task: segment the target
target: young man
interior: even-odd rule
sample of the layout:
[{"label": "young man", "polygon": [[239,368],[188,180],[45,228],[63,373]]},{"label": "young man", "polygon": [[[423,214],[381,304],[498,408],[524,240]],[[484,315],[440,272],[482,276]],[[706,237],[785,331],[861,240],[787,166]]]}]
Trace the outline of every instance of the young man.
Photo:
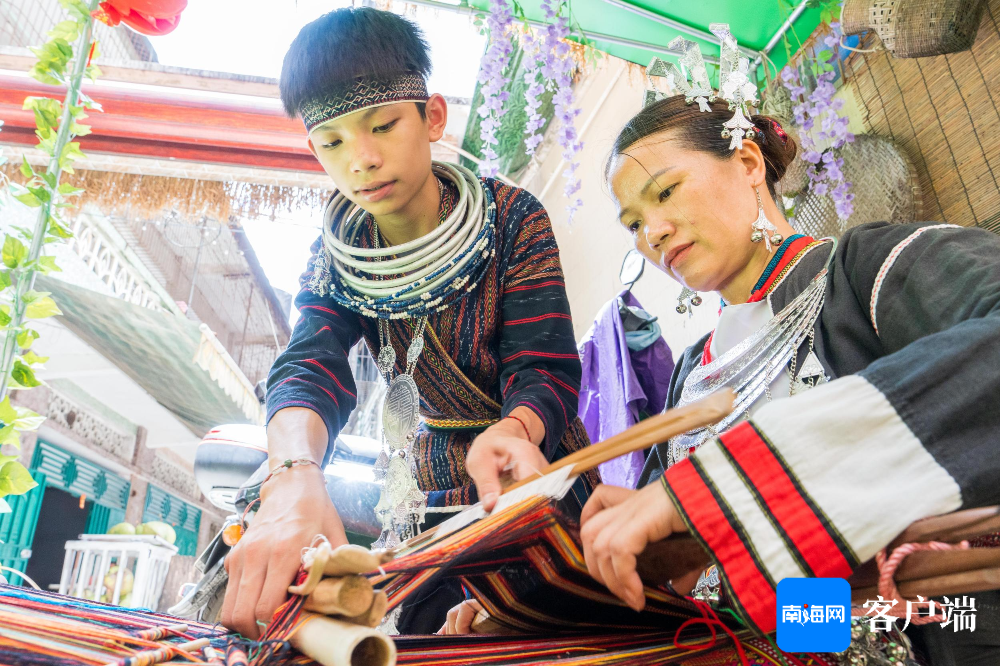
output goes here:
[{"label": "young man", "polygon": [[[335,439],[356,404],[354,382],[346,359],[348,350],[363,336],[390,384],[383,421],[389,453],[378,465],[386,480],[378,510],[390,542],[420,522],[423,501],[437,509],[428,519],[481,500],[490,509],[500,490],[499,476],[508,468],[519,477],[588,443],[575,411],[581,372],[556,243],[545,210],[531,194],[491,179],[480,180],[455,165],[432,164],[430,145],[444,134],[447,104],[439,94],[427,95],[425,78],[431,68],[426,44],[416,26],[393,13],[363,8],[336,10],[305,26],[293,43],[282,66],[281,93],[286,110],[304,119],[310,148],[339,190],[327,208],[324,227],[295,303],[301,314],[289,345],[273,365],[268,384],[268,437],[272,475],[264,484],[255,521],[226,561],[230,577],[222,623],[253,638],[283,600],[299,565],[300,550],[321,533],[335,545],[347,542],[342,524],[326,492],[321,466],[329,459]],[[446,610],[463,599],[460,590],[445,589],[404,610],[397,626],[408,633],[430,633],[441,627]],[[576,494],[582,502],[597,479],[582,479]]]}]

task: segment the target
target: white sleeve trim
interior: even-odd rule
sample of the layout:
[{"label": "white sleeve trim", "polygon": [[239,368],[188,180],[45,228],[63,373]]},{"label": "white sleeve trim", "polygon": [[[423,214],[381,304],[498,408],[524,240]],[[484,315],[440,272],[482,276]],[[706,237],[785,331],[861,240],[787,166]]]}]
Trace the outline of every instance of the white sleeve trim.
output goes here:
[{"label": "white sleeve trim", "polygon": [[950,224],[940,224],[919,228],[894,247],[884,261],[878,273],[873,286],[870,303],[870,316],[873,327],[878,335],[877,314],[877,307],[880,290],[888,273],[903,250],[926,231],[945,228],[963,228],[958,225]]},{"label": "white sleeve trim", "polygon": [[757,411],[752,420],[776,449],[808,494],[844,539],[860,561],[867,560],[916,520],[957,510],[961,505],[960,486],[926,449],[878,389],[862,377],[853,374],[789,398],[776,400]]}]

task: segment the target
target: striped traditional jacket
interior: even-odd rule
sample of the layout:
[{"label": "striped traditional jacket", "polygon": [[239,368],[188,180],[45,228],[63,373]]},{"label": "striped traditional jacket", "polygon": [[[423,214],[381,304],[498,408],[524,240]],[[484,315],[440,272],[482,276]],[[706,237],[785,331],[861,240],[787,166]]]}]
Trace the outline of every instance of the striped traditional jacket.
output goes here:
[{"label": "striped traditional jacket", "polygon": [[[986,231],[945,225],[872,223],[851,229],[840,239],[829,270],[825,303],[816,325],[815,351],[831,381],[796,396],[775,400],[665,472],[666,446],[657,447],[647,460],[642,482],[656,481],[660,477],[688,526],[715,559],[732,602],[751,624],[764,631],[774,630],[776,584],[785,577],[846,577],[916,519],[1000,502],[1000,237]],[[776,314],[808,285],[829,259],[832,243],[810,250],[769,294],[770,307]],[[674,370],[667,407],[677,403],[687,375],[700,363],[707,337],[687,350]]]}]

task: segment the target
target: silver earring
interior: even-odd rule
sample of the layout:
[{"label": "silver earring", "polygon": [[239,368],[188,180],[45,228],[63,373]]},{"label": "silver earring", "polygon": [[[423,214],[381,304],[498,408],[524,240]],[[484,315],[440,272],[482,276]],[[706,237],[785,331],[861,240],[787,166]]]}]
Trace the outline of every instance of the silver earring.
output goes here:
[{"label": "silver earring", "polygon": [[768,252],[773,251],[772,244],[776,246],[782,244],[783,238],[777,228],[766,216],[762,203],[758,187],[754,187],[756,197],[758,205],[758,215],[756,219],[752,224],[752,228],[751,241],[756,243],[764,240]]},{"label": "silver earring", "polygon": [[682,287],[682,291],[678,297],[678,305],[676,306],[676,310],[679,314],[683,314],[687,312],[692,308],[701,305],[702,299],[696,292],[686,287]]}]

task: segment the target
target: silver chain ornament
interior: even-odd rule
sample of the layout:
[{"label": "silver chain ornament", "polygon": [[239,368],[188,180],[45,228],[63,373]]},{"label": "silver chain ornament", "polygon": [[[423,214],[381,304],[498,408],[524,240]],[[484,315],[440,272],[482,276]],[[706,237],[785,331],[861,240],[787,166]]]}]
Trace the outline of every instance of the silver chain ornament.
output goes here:
[{"label": "silver chain ornament", "polygon": [[[403,541],[416,535],[425,518],[426,496],[420,489],[414,473],[410,452],[420,418],[419,411],[420,399],[419,390],[412,375],[424,347],[424,333],[428,319],[426,315],[417,320],[407,352],[404,372],[393,377],[397,355],[391,343],[391,334],[387,319],[378,318],[379,348],[376,364],[388,387],[383,403],[382,415],[383,447],[375,463],[375,477],[382,485],[379,501],[375,508],[375,513],[384,530],[372,546],[373,550],[395,548]],[[377,224],[373,218],[373,244],[376,250],[380,248],[380,234]],[[439,195],[443,197],[443,186],[438,179]],[[382,280],[378,274],[375,280]]]}]

